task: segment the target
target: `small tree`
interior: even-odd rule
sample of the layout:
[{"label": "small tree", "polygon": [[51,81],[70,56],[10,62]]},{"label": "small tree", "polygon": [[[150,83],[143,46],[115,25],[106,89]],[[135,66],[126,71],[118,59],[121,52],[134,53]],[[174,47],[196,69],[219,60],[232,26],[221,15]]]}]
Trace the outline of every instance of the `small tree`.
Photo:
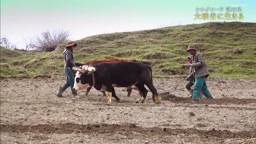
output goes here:
[{"label": "small tree", "polygon": [[0,44],[1,46],[6,48],[15,49],[16,47],[17,46],[13,44],[7,39],[9,38],[4,37],[2,39],[1,37]]},{"label": "small tree", "polygon": [[54,51],[56,49],[57,45],[68,40],[69,34],[67,31],[59,30],[61,31],[48,31],[41,33],[41,35],[35,38],[35,40],[30,42],[30,44],[26,47],[29,47],[29,49],[32,49],[40,51]]}]

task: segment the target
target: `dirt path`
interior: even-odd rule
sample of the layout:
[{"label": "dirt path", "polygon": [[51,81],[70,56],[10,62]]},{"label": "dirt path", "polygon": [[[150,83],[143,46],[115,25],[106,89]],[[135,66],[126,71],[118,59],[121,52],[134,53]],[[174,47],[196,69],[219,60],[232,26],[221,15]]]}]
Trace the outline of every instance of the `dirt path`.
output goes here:
[{"label": "dirt path", "polygon": [[140,98],[137,91],[133,91],[131,97],[126,97],[126,92],[123,92],[121,88],[116,88],[116,93],[122,99],[121,103],[113,102],[110,106],[106,104],[107,100],[101,93],[93,89],[87,97],[82,97],[73,101],[71,98],[71,93],[69,89],[64,93],[64,98],[57,98],[55,95],[58,88],[64,81],[62,80],[38,79],[9,79],[1,81],[1,109],[0,113],[1,119],[0,125],[1,133],[1,144],[18,143],[84,143],[88,144],[103,143],[181,143],[256,143],[256,80],[208,80],[208,86],[215,99],[211,100],[204,99],[197,103],[192,103],[184,86],[187,82],[182,79],[155,79],[154,83],[159,92],[162,96],[162,104],[158,105],[152,103],[151,93],[149,93],[146,102],[142,104],[134,102]]}]

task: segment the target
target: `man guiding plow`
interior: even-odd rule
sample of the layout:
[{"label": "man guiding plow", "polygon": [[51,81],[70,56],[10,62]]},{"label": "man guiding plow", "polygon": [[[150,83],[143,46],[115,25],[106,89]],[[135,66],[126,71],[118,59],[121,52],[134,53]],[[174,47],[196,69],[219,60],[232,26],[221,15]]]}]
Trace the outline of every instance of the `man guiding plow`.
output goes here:
[{"label": "man guiding plow", "polygon": [[[191,54],[190,58],[192,59],[192,63],[190,63],[187,65],[191,68],[193,68],[194,73],[192,73],[192,80],[194,76],[195,78],[194,88],[193,91],[190,89],[189,89],[192,95],[192,97],[194,101],[198,101],[200,97],[201,92],[205,97],[209,99],[213,99],[213,98],[210,92],[207,87],[206,83],[206,79],[209,75],[209,73],[207,69],[206,65],[202,57],[198,52],[197,54],[197,49],[193,46],[188,46],[187,51],[188,52]],[[188,86],[191,86],[190,82]]]}]

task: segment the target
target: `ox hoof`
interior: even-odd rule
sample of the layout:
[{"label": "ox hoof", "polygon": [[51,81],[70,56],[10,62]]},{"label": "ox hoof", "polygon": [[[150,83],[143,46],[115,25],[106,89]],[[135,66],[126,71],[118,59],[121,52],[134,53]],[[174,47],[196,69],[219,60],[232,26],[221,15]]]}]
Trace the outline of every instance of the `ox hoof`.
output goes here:
[{"label": "ox hoof", "polygon": [[156,100],[153,102],[156,104],[160,104],[161,102],[161,97],[160,96],[156,96]]},{"label": "ox hoof", "polygon": [[160,100],[159,102],[155,102],[155,104],[161,104]]},{"label": "ox hoof", "polygon": [[144,103],[145,101],[145,99],[141,100],[140,99],[140,103]]},{"label": "ox hoof", "polygon": [[140,100],[138,100],[134,102],[138,103],[144,103],[144,101]]},{"label": "ox hoof", "polygon": [[108,100],[107,105],[109,105],[113,102],[109,101]]}]

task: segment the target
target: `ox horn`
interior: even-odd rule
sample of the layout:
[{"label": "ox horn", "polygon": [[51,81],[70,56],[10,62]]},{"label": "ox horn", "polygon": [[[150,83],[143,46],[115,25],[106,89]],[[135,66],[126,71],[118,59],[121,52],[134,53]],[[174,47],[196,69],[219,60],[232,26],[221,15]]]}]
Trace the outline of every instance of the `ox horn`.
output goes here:
[{"label": "ox horn", "polygon": [[72,70],[77,71],[78,71],[82,72],[83,70],[79,67],[74,66],[73,68],[72,66]]},{"label": "ox horn", "polygon": [[84,70],[90,73],[92,73],[96,71],[95,67],[87,65],[83,65],[82,68],[82,70]]}]

